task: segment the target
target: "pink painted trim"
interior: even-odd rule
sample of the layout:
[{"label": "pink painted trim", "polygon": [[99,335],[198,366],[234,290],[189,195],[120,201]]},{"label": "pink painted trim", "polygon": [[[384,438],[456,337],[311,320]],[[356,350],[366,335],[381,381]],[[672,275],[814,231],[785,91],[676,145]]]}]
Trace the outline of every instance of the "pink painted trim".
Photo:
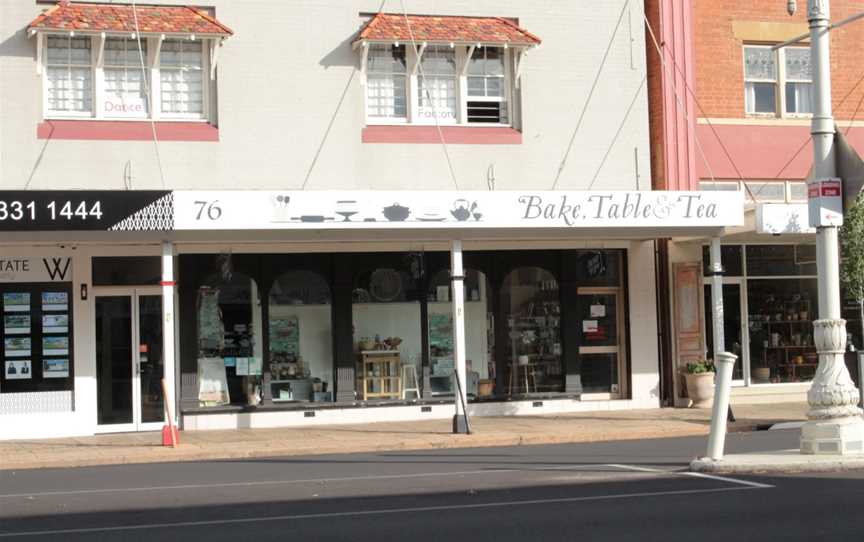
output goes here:
[{"label": "pink painted trim", "polygon": [[[154,137],[150,122],[134,121],[61,120],[45,120],[37,125],[37,139],[139,141],[150,140]],[[219,132],[217,127],[203,122],[156,122],[156,136],[161,141],[199,141],[214,142],[219,141]]]},{"label": "pink painted trim", "polygon": [[[391,126],[368,126],[363,129],[361,138],[363,143],[437,144],[441,141],[438,130],[435,126]],[[522,144],[522,133],[512,128],[504,127],[485,127],[441,126],[441,134],[445,142],[449,144]]]},{"label": "pink painted trim", "polygon": [[[708,164],[700,158],[697,162],[697,173],[701,180],[710,179],[712,172],[715,179],[739,179],[736,167],[746,180],[761,179],[805,179],[813,162],[813,151],[810,142],[810,128],[806,126],[728,125],[713,125],[714,129],[734,162],[733,166],[710,127],[701,123],[697,128],[697,134]],[[864,154],[864,129],[854,128],[847,133],[847,140],[860,154]],[[837,123],[845,133],[846,123],[842,120]]]}]

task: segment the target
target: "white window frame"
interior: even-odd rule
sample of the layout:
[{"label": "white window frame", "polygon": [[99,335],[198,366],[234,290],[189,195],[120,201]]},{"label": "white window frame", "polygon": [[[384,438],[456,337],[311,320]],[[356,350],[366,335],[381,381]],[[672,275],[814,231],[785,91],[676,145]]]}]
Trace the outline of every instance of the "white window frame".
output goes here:
[{"label": "white window frame", "polygon": [[[77,111],[55,112],[49,113],[48,86],[48,70],[51,66],[48,61],[49,54],[48,49],[48,35],[39,35],[37,39],[44,40],[41,46],[43,50],[41,57],[42,65],[40,71],[42,78],[42,101],[44,116],[47,119],[60,119],[64,118],[71,119],[82,119],[95,118],[96,112],[96,99],[98,82],[94,72],[93,67],[97,61],[98,50],[94,50],[94,43],[91,38],[90,43],[91,71],[91,94],[90,112],[85,112]],[[68,34],[51,34],[52,37],[73,38]],[[71,67],[71,64],[65,64],[66,68]]]},{"label": "white window frame", "polygon": [[39,63],[37,71],[42,77],[42,102],[43,120],[93,120],[143,122],[154,120],[173,122],[210,122],[213,104],[211,87],[213,83],[211,74],[212,62],[211,58],[213,42],[220,38],[196,38],[202,49],[202,93],[203,105],[201,114],[166,113],[161,111],[160,67],[159,62],[162,40],[169,39],[190,40],[190,36],[180,35],[154,36],[141,37],[147,42],[145,65],[150,94],[149,99],[149,115],[145,117],[134,117],[108,116],[104,115],[100,106],[101,98],[104,94],[104,41],[106,37],[130,37],[129,33],[93,34],[83,34],[75,33],[75,37],[86,37],[90,39],[92,88],[91,97],[91,111],[86,113],[76,112],[49,112],[48,103],[47,70],[48,66],[48,36],[71,37],[69,32],[45,32],[37,34],[36,39],[40,40],[41,58],[36,58]]},{"label": "white window frame", "polygon": [[[468,124],[483,126],[510,126],[513,124],[512,117],[513,112],[512,103],[511,81],[513,82],[509,50],[502,47],[498,47],[501,51],[503,56],[502,60],[504,72],[500,77],[502,81],[503,97],[475,96],[470,96],[468,88],[468,80],[472,77],[487,79],[498,76],[491,76],[487,75],[479,76],[473,76],[469,73],[467,67],[464,71],[464,80],[463,113],[466,123],[468,123],[468,109],[467,104],[469,101],[478,102],[503,103],[506,109],[508,122],[504,123],[493,123],[477,122]],[[465,62],[469,63],[471,59],[471,48],[466,53]],[[484,47],[484,52],[489,47]]]},{"label": "white window frame", "polygon": [[[513,64],[515,56],[515,48],[501,45],[482,45],[452,44],[456,58],[456,67],[457,117],[455,122],[439,120],[437,124],[441,126],[480,127],[506,127],[511,128],[517,125],[516,117],[518,109],[514,103],[515,81]],[[467,65],[469,51],[478,46],[501,48],[504,56],[504,90],[508,119],[508,123],[469,123],[467,119],[467,101],[487,101],[489,98],[469,97],[467,93]],[[364,89],[362,93],[364,117],[368,126],[436,126],[434,121],[420,122],[418,96],[420,70],[418,65],[418,51],[422,55],[426,47],[433,45],[451,47],[451,44],[441,43],[417,44],[417,51],[410,42],[400,42],[398,46],[406,48],[407,75],[406,80],[406,119],[389,119],[369,116],[368,106],[368,90],[365,83],[366,74],[365,69],[367,47],[376,44],[393,45],[393,42],[365,42],[361,48],[361,67]]]},{"label": "white window frame", "polygon": [[[371,116],[369,113],[368,103],[369,98],[368,81],[365,81],[363,95],[363,100],[364,112],[367,124],[374,125],[404,125],[408,123],[411,116],[412,100],[410,93],[411,60],[409,57],[410,46],[406,48],[405,44],[400,44],[399,47],[405,49],[405,58],[406,68],[404,74],[396,74],[395,72],[381,73],[375,75],[402,75],[405,79],[405,97],[406,101],[405,108],[405,117],[385,117]],[[393,44],[376,43],[368,45],[370,51],[373,45],[382,46],[396,46]],[[368,51],[363,51],[364,56],[368,54]],[[363,61],[365,66],[366,61],[365,57]]]},{"label": "white window frame", "polygon": [[[744,104],[746,116],[756,118],[775,118],[808,119],[812,117],[812,113],[786,113],[786,98],[785,91],[787,82],[813,83],[812,78],[808,80],[798,79],[787,79],[786,75],[785,54],[786,48],[781,48],[773,52],[776,69],[776,76],[773,81],[769,80],[748,79],[746,72],[746,49],[770,49],[771,45],[745,43],[742,47],[742,72],[744,79],[744,89],[745,97]],[[748,82],[761,83],[773,83],[775,91],[775,109],[774,113],[764,112],[750,112],[746,110],[746,86]],[[805,47],[796,47],[800,49]]]}]

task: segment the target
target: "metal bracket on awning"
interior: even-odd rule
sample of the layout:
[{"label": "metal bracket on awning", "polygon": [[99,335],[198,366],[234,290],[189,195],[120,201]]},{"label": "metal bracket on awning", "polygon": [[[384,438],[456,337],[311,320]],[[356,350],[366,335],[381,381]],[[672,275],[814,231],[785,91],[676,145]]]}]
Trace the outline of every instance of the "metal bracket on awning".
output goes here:
[{"label": "metal bracket on awning", "polygon": [[520,89],[521,83],[521,77],[523,65],[527,54],[527,50],[521,49],[517,51],[516,58],[516,62],[514,79],[515,87]]},{"label": "metal bracket on awning", "polygon": [[369,50],[369,43],[364,41],[362,44],[361,63],[360,78],[360,82],[361,86],[365,86],[367,81],[367,70]]},{"label": "metal bracket on awning", "polygon": [[475,45],[470,46],[467,51],[467,53],[463,63],[461,67],[461,76],[466,76],[471,59],[474,52],[477,47],[476,43]]}]

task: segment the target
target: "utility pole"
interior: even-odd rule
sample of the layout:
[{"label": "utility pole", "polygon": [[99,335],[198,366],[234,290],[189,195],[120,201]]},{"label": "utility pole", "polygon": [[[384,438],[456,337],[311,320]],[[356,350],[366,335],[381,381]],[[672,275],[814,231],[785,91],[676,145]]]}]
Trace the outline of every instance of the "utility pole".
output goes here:
[{"label": "utility pole", "polygon": [[[818,319],[814,321],[814,338],[820,361],[808,394],[808,421],[803,425],[800,443],[800,453],[836,455],[864,453],[864,420],[861,409],[857,406],[858,392],[845,365],[844,356],[847,335],[840,305],[838,225],[817,225]],[[837,174],[834,145],[835,128],[832,113],[829,46],[830,40],[829,21],[830,17],[829,0],[808,0],[807,16],[810,30],[810,45],[814,92],[811,132],[814,152],[813,182],[835,178]],[[787,9],[791,16],[796,11],[796,0],[787,0]]]}]

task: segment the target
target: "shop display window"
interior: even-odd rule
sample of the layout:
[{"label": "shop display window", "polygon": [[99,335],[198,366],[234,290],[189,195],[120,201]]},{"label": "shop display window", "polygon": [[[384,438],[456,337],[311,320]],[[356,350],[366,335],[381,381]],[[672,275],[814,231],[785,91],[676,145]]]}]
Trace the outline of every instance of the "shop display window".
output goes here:
[{"label": "shop display window", "polygon": [[[721,245],[721,262],[724,272],[724,276],[739,276],[743,275],[743,247],[740,245]],[[702,254],[703,272],[704,276],[710,276],[711,272],[710,247],[703,246]]]},{"label": "shop display window", "polygon": [[198,290],[197,306],[199,400],[202,406],[259,404],[261,399],[262,349],[261,331],[262,327],[261,303],[257,285],[253,279],[240,273],[232,273],[230,277],[212,275]]},{"label": "shop display window", "polygon": [[751,277],[764,276],[795,276],[810,275],[814,276],[817,274],[816,267],[815,245],[746,245],[746,257],[747,275]]},{"label": "shop display window", "polygon": [[750,279],[747,284],[748,298],[751,378],[754,383],[781,382],[804,382],[812,380],[818,363],[818,358],[813,339],[813,321],[816,317],[817,305],[817,282],[815,278],[802,279]]},{"label": "shop display window", "polygon": [[502,311],[506,322],[508,342],[504,349],[507,359],[507,394],[543,392],[559,392],[564,390],[564,375],[561,352],[560,325],[561,309],[558,282],[552,273],[539,267],[521,267],[510,272],[503,281],[500,295]]},{"label": "shop display window", "polygon": [[[485,274],[477,270],[465,269],[464,299],[466,338],[466,391],[469,397],[490,396],[493,392],[494,386],[495,364],[493,355],[494,337],[493,315],[488,294],[490,290]],[[430,380],[431,396],[453,395],[455,387],[453,376],[455,367],[452,339],[452,291],[450,270],[441,270],[430,279],[427,295]]]},{"label": "shop display window", "polygon": [[622,256],[625,252],[618,250],[587,250],[579,251],[577,271],[577,282],[580,287],[621,287],[623,261]]},{"label": "shop display window", "polygon": [[71,287],[68,283],[9,283],[0,285],[0,301],[2,305],[3,325],[0,329],[0,337],[2,349],[2,373],[0,377],[0,394],[60,391],[71,391],[74,387],[73,330]]},{"label": "shop display window", "polygon": [[309,271],[292,271],[279,276],[273,284],[269,293],[268,316],[269,357],[268,366],[271,376],[271,390],[273,402],[333,402],[333,347],[331,293],[327,281],[319,274]]},{"label": "shop display window", "polygon": [[356,356],[356,389],[358,400],[393,400],[406,398],[404,391],[414,386],[414,379],[421,375],[421,305],[419,291],[421,265],[408,255],[402,266],[383,267],[362,271],[355,276],[352,302],[353,339]]}]

